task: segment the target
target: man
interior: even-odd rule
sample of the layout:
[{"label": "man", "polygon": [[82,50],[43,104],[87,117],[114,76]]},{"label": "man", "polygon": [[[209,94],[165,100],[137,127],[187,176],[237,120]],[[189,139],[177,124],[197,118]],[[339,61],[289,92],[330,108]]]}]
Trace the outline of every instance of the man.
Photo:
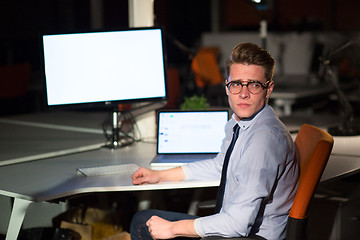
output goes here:
[{"label": "man", "polygon": [[[188,164],[184,166],[162,171],[155,171],[141,167],[132,177],[134,184],[158,183],[164,181],[174,181],[202,179],[212,179],[224,176],[220,184],[225,186],[225,193],[218,193],[217,200],[218,211],[214,215],[203,217],[197,217],[184,214],[153,210],[146,210],[138,213],[134,216],[131,226],[131,232],[132,240],[141,239],[168,239],[176,237],[205,237],[209,236],[240,237],[252,236],[261,239],[276,240],[285,238],[285,229],[289,211],[296,192],[299,172],[298,164],[294,161],[294,145],[290,136],[283,125],[267,102],[274,87],[273,77],[275,62],[269,53],[256,45],[249,43],[240,43],[233,50],[229,59],[226,64],[226,92],[230,106],[234,113],[232,117],[225,126],[225,137],[220,152],[215,158]],[[233,137],[233,128],[238,130],[238,136]],[[226,152],[230,145],[233,150],[230,154]],[[236,141],[234,145],[230,142]]]}]

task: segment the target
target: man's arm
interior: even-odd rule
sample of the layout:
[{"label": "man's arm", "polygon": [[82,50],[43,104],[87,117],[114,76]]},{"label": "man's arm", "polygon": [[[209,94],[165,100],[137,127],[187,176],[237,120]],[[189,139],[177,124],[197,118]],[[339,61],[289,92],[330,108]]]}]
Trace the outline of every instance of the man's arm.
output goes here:
[{"label": "man's arm", "polygon": [[173,168],[165,170],[159,171],[153,170],[146,168],[139,168],[132,176],[133,184],[138,185],[150,183],[153,184],[153,183],[157,183],[165,181],[180,181],[185,179],[185,175],[183,169],[180,167],[175,167],[177,168]]},{"label": "man's arm", "polygon": [[150,234],[151,234],[154,239],[169,239],[181,236],[184,237],[199,237],[196,232],[194,226],[194,220],[187,220],[173,221],[175,222],[168,221],[157,216],[153,216],[147,221],[146,225],[148,226]]}]

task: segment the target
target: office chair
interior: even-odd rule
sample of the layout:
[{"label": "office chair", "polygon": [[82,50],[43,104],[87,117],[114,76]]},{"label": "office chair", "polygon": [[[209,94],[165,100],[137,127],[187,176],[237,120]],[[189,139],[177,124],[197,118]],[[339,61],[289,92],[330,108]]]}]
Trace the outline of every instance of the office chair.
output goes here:
[{"label": "office chair", "polygon": [[297,240],[301,239],[304,240],[307,238],[306,231],[306,226],[310,211],[311,203],[317,186],[320,181],[322,175],[328,160],[331,153],[334,141],[332,136],[328,133],[314,126],[303,124],[301,127],[295,139],[296,153],[295,155],[297,160],[300,161],[300,173],[299,184],[297,192],[289,214],[287,225],[287,240]]},{"label": "office chair", "polygon": [[[307,238],[306,228],[307,222],[310,212],[311,203],[317,186],[320,181],[322,175],[332,150],[334,141],[332,136],[323,130],[312,125],[304,124],[301,127],[295,139],[295,159],[300,162],[300,170],[299,185],[289,215],[286,232],[286,240],[306,240]],[[231,238],[240,240],[251,239],[257,239],[256,235],[255,237],[243,238]],[[220,237],[210,237],[205,239],[225,239]]]},{"label": "office chair", "polygon": [[199,95],[204,94],[208,99],[211,105],[216,105],[224,106],[225,92],[223,84],[224,82],[224,78],[219,67],[217,59],[220,53],[219,49],[216,47],[200,47],[191,62],[191,69],[194,75],[195,84]]},{"label": "office chair", "polygon": [[219,49],[216,47],[201,47],[196,54],[193,59],[191,64],[191,68],[194,73],[195,77],[195,82],[198,88],[203,88],[207,86],[220,84],[223,82],[223,78],[220,69],[218,65],[217,58],[219,54]]}]

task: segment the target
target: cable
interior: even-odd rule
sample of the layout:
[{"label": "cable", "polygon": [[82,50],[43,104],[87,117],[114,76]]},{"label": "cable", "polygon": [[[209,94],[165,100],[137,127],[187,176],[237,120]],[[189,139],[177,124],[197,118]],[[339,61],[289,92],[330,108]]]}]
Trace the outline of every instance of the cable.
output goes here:
[{"label": "cable", "polygon": [[[103,121],[102,127],[103,133],[106,140],[106,144],[110,142],[112,147],[121,147],[130,145],[136,142],[141,142],[141,133],[137,124],[136,123],[135,119],[129,110],[124,110],[120,112],[111,113],[114,114],[121,114],[121,120],[116,123],[117,128],[115,130],[113,120],[110,115]],[[110,130],[111,134],[108,134]],[[113,143],[116,141],[116,144]]]}]

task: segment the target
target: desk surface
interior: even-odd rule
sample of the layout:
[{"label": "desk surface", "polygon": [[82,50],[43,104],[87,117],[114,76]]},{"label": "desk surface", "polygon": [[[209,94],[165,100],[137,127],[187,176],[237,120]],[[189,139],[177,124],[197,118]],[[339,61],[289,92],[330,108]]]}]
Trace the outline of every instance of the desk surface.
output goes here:
[{"label": "desk surface", "polygon": [[337,179],[352,175],[360,172],[360,156],[338,155],[335,154],[331,155],[328,162],[321,179],[321,182],[328,182],[337,180]]},{"label": "desk surface", "polygon": [[322,177],[322,181],[332,181],[342,177],[360,172],[360,136],[334,136],[334,144],[331,156],[330,156],[329,160]]},{"label": "desk surface", "polygon": [[[103,141],[103,137],[95,127],[100,125],[104,115],[97,115],[92,118],[88,118],[88,113],[68,113],[64,114],[52,113],[48,116],[41,114],[37,117],[31,115],[14,117],[10,120],[33,122],[37,119],[38,123],[54,124],[54,128],[42,128],[9,123],[0,120],[0,125],[9,134],[1,134],[2,148],[1,160],[8,159],[12,156],[18,157],[34,150],[39,152],[43,151],[58,150],[59,145],[65,147],[65,149],[79,141],[85,145],[94,143],[98,144],[95,150],[76,153],[59,156],[62,154],[48,158],[8,165],[0,166],[0,194],[11,197],[15,197],[33,201],[47,201],[75,194],[98,191],[129,191],[162,189],[217,186],[218,180],[208,180],[196,182],[184,182],[166,183],[151,185],[135,186],[131,184],[130,174],[95,177],[87,178],[76,173],[76,168],[131,162],[136,163],[140,166],[149,167],[149,163],[155,154],[156,147],[154,143],[137,143],[131,146],[116,150],[99,148]],[[324,181],[360,170],[360,136],[353,137],[335,137],[335,145],[322,179]],[[83,131],[61,131],[55,128],[64,124],[71,124],[76,127],[84,126],[97,131],[88,133]],[[17,138],[30,142],[32,144],[17,144]],[[49,133],[51,141],[37,140],[35,139],[47,138]],[[10,138],[9,130],[19,135]],[[19,129],[23,129],[21,133],[16,133]],[[9,143],[5,143],[10,139]]]},{"label": "desk surface", "polygon": [[0,166],[10,164],[23,162],[51,157],[78,152],[80,151],[97,149],[105,144],[105,138],[102,131],[102,123],[106,117],[106,113],[95,113],[91,112],[87,113],[69,112],[51,112],[44,113],[21,115],[0,118],[0,153]]},{"label": "desk surface", "polygon": [[[14,205],[11,215],[7,232],[6,240],[16,240],[28,206],[31,202],[50,201],[76,194],[95,192],[124,191],[132,191],[205,187],[211,187],[219,185],[219,180],[168,182],[136,186],[131,183],[130,173],[87,178],[77,173],[77,168],[132,162],[145,167],[149,167],[149,163],[155,154],[156,145],[142,142],[121,149],[115,150],[100,148],[105,138],[101,133],[101,125],[104,120],[103,114],[93,116],[89,113],[57,113],[28,115],[5,118],[0,118],[0,194],[6,196],[15,198]],[[360,167],[360,148],[354,146],[350,148],[346,139],[338,141],[335,138],[334,154],[330,158],[321,181],[326,181],[359,171]],[[353,141],[360,142],[355,137]]]},{"label": "desk surface", "polygon": [[129,191],[165,189],[216,186],[220,183],[218,180],[182,182],[176,182],[135,186],[131,182],[131,174],[111,175],[96,177],[86,177],[75,172],[77,168],[132,162],[142,166],[148,167],[151,160],[155,155],[155,144],[151,143],[137,143],[132,146],[116,150],[102,149],[47,159],[18,164],[14,164],[0,167],[0,194],[7,196],[20,198],[37,202],[40,201],[46,201],[77,194],[90,192],[119,191]]},{"label": "desk surface", "polygon": [[[145,167],[149,167],[149,163],[155,154],[155,144],[147,143],[136,143],[135,145],[116,150],[103,149],[74,154],[53,158],[34,161],[18,164],[14,164],[0,167],[0,194],[7,196],[20,198],[36,202],[53,200],[59,198],[77,194],[92,192],[127,191],[133,191],[163,189],[202,187],[207,187],[218,186],[219,180],[212,180],[180,182],[173,182],[135,186],[131,182],[130,174],[112,175],[96,177],[86,177],[76,173],[76,168],[106,165],[112,164],[132,162]],[[354,173],[354,169],[359,172],[360,166],[360,156],[333,154],[330,158],[321,181],[328,181],[346,174]]]},{"label": "desk surface", "polygon": [[[96,177],[86,177],[76,173],[76,168],[106,165],[112,164],[132,162],[145,167],[149,167],[149,163],[155,154],[155,144],[151,143],[136,143],[135,145],[116,150],[103,149],[74,154],[53,158],[5,166],[0,167],[0,194],[11,197],[16,197],[37,202],[40,201],[46,201],[77,194],[92,192],[119,191],[133,191],[163,189],[203,187],[208,187],[217,186],[220,181],[211,179],[203,181],[173,182],[135,186],[131,182],[130,174],[112,175]],[[354,169],[360,169],[360,156],[356,156],[333,154],[330,158],[321,181],[327,181],[345,175],[343,174],[353,173]]]},{"label": "desk surface", "polygon": [[29,124],[33,123],[40,127],[47,128],[54,128],[54,129],[63,127],[64,131],[67,127],[68,130],[88,132],[101,133],[102,124],[106,118],[111,117],[111,112],[101,111],[98,112],[94,111],[52,111],[48,112],[45,112],[29,114],[24,114],[9,116],[1,117],[0,122],[11,122],[15,124]]}]

